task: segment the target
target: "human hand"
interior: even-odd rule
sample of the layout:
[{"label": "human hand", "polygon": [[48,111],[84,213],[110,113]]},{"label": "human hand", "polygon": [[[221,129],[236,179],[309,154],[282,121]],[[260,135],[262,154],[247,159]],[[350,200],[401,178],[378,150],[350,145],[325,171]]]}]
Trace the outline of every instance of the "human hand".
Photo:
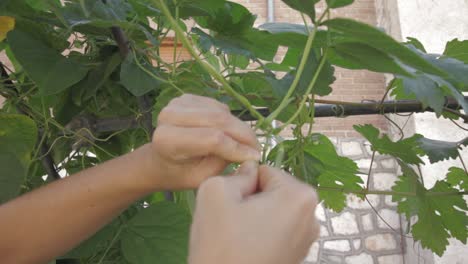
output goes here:
[{"label": "human hand", "polygon": [[153,184],[161,189],[172,190],[197,188],[201,182],[208,177],[217,175],[223,171],[229,162],[241,162],[260,159],[259,144],[250,126],[233,116],[227,106],[213,99],[199,96],[186,94],[171,101],[160,113],[158,119],[158,126],[153,136],[150,167],[154,173],[151,180],[158,181]]},{"label": "human hand", "polygon": [[189,251],[189,264],[209,264],[220,263],[231,264],[244,263],[267,264],[297,264],[303,261],[313,241],[317,239],[319,234],[319,226],[315,217],[315,210],[317,203],[317,196],[314,190],[309,186],[300,182],[285,172],[266,166],[257,167],[256,162],[245,162],[234,176],[224,177],[214,177],[204,182],[199,189],[195,213],[191,231]]}]

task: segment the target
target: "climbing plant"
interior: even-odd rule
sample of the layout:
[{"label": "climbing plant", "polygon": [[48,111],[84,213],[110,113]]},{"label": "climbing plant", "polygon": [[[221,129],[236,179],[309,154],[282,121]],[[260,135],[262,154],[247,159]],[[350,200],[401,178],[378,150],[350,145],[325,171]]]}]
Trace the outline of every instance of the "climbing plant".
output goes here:
[{"label": "climbing plant", "polygon": [[[329,138],[313,131],[314,120],[320,116],[332,115],[340,118],[353,114],[432,111],[439,118],[468,121],[468,101],[462,92],[468,92],[468,41],[454,40],[448,43],[443,54],[428,54],[420,42],[414,39],[399,43],[375,27],[348,18],[330,18],[331,10],[352,4],[354,0],[327,0],[324,12],[316,13],[317,0],[283,0],[285,4],[301,13],[304,24],[270,23],[254,26],[256,17],[240,4],[223,0],[1,0],[0,5],[0,51],[5,52],[12,66],[2,60],[0,94],[6,99],[0,114],[0,203],[53,181],[126,153],[150,141],[159,111],[173,98],[188,93],[213,97],[227,104],[239,118],[253,122],[253,128],[264,140],[263,162],[283,168],[316,188],[325,206],[339,213],[346,205],[346,194],[354,194],[364,199],[369,194],[390,195],[409,222],[408,233],[423,246],[442,256],[450,237],[467,242],[467,205],[463,197],[468,191],[468,174],[459,150],[468,144],[468,138],[458,142],[437,141],[416,135],[395,140],[372,125],[356,125],[354,129],[370,142],[372,152],[395,157],[401,168],[401,176],[390,191],[371,190],[358,175],[358,166],[350,159],[339,156]],[[67,259],[76,263],[185,263],[187,254],[187,240],[194,193],[187,191],[174,193],[156,193],[140,200],[91,238],[56,261]],[[335,67],[386,73],[394,75],[382,100],[372,103],[328,102],[317,97],[331,94]],[[431,187],[425,186],[419,168],[425,164],[423,156],[432,164],[449,159],[459,159],[464,167],[453,167]],[[161,53],[162,42],[173,39],[172,61],[163,60]],[[294,140],[282,140],[279,135],[285,128],[292,128]],[[288,49],[280,61],[274,59],[280,46]],[[189,59],[180,59],[181,51],[189,53]],[[384,101],[391,94],[396,101]]]}]

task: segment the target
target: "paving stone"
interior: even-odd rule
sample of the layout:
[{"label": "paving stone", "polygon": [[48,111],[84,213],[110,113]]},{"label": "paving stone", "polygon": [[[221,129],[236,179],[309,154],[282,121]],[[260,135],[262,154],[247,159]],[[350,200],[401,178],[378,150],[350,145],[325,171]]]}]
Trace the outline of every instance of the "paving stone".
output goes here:
[{"label": "paving stone", "polygon": [[345,142],[341,142],[341,146],[342,154],[345,156],[356,156],[361,155],[363,154],[360,143],[355,141],[343,141]]},{"label": "paving stone", "polygon": [[387,255],[389,256],[384,256],[378,257],[378,264],[400,264],[404,263],[403,261],[403,257],[400,255]]},{"label": "paving stone", "polygon": [[[369,210],[372,209],[368,202],[365,199],[363,200],[355,195],[351,194],[347,196],[347,206],[353,209],[365,209]],[[378,195],[367,195],[367,198],[371,204],[375,207],[379,204],[380,198]]]},{"label": "paving stone", "polygon": [[394,185],[397,179],[397,178],[396,174],[392,173],[375,173],[373,176],[373,187],[377,190],[391,190],[391,189]]},{"label": "paving stone", "polygon": [[[360,160],[355,160],[356,163],[361,170],[366,169],[368,170],[370,166],[371,160],[372,159],[358,159]],[[377,163],[375,162],[373,162],[372,167],[374,169],[378,168],[377,167]]]},{"label": "paving stone", "polygon": [[391,159],[384,159],[380,161],[380,165],[381,164],[383,168],[388,169],[392,169],[396,167],[396,165],[395,160],[390,158]]},{"label": "paving stone", "polygon": [[350,264],[372,264],[374,263],[372,258],[369,254],[365,253],[362,253],[359,255],[345,257],[345,263]]},{"label": "paving stone", "polygon": [[323,222],[326,221],[326,217],[323,205],[323,203],[321,203],[317,205],[316,209],[315,214],[318,220]]},{"label": "paving stone", "polygon": [[355,215],[349,212],[346,212],[338,216],[334,217],[331,218],[331,223],[332,229],[334,234],[343,235],[345,235],[358,234],[359,232],[358,226]]},{"label": "paving stone", "polygon": [[368,250],[373,251],[392,250],[396,248],[397,244],[394,238],[391,234],[378,234],[376,235],[370,236],[365,239],[365,245]]},{"label": "paving stone", "polygon": [[372,213],[368,213],[370,214],[363,215],[361,219],[361,221],[364,231],[370,231],[374,229],[374,227],[372,219]]},{"label": "paving stone", "polygon": [[328,230],[325,226],[321,225],[320,228],[320,237],[324,237],[329,236],[329,234]]},{"label": "paving stone", "polygon": [[398,204],[397,202],[393,202],[392,200],[392,196],[388,195],[386,196],[385,197],[385,204],[392,207],[397,206]]},{"label": "paving stone", "polygon": [[368,155],[372,155],[373,152],[371,148],[371,144],[367,141],[366,140],[363,144],[364,147]]},{"label": "paving stone", "polygon": [[398,214],[396,211],[388,209],[383,209],[379,211],[379,215],[385,220],[385,222],[380,219],[380,217],[377,217],[377,221],[379,229],[380,228],[387,229],[391,229],[391,228],[395,229],[399,229],[400,227],[400,219]]},{"label": "paving stone", "polygon": [[312,262],[317,262],[318,258],[319,249],[319,245],[316,241],[315,243],[313,243],[309,250],[307,257],[306,257],[305,261]]},{"label": "paving stone", "polygon": [[353,241],[353,246],[355,250],[359,250],[361,246],[361,239],[356,239],[354,240]]},{"label": "paving stone", "polygon": [[328,241],[325,241],[324,244],[324,249],[325,249],[342,252],[348,252],[351,250],[349,241],[347,240],[332,240]]},{"label": "paving stone", "polygon": [[342,264],[343,262],[342,258],[337,256],[328,256],[326,257],[327,261],[324,263],[331,264]]}]

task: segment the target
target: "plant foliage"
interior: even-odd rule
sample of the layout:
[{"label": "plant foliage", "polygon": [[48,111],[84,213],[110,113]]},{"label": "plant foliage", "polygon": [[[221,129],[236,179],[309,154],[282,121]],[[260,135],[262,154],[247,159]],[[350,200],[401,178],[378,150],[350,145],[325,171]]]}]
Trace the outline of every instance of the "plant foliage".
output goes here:
[{"label": "plant foliage", "polygon": [[[346,206],[346,194],[353,193],[361,197],[378,191],[368,189],[358,175],[358,167],[352,160],[339,156],[330,140],[324,135],[313,131],[316,97],[330,94],[335,77],[335,66],[353,70],[362,69],[395,75],[388,91],[398,99],[416,99],[427,109],[432,109],[438,117],[457,119],[468,111],[468,103],[462,95],[468,90],[468,43],[457,39],[448,43],[443,55],[428,54],[421,43],[414,38],[402,44],[375,27],[350,19],[329,17],[331,10],[353,4],[354,0],[326,0],[327,8],[320,15],[315,10],[316,0],[283,0],[285,4],[305,15],[305,24],[271,23],[255,26],[256,16],[240,4],[222,0],[93,0],[68,1],[48,0],[1,0],[0,5],[0,50],[6,53],[14,68],[2,68],[0,93],[6,100],[0,114],[0,203],[47,183],[53,176],[44,159],[49,157],[62,173],[69,175],[130,151],[150,141],[153,127],[162,108],[172,99],[184,93],[190,93],[213,97],[229,105],[233,111],[247,112],[257,120],[256,127],[269,141],[276,140],[278,145],[265,144],[264,162],[281,167],[317,188],[320,197],[328,208],[339,211]],[[423,184],[423,176],[417,174],[411,166],[422,166],[426,155],[430,163],[461,158],[459,151],[468,141],[446,142],[428,139],[418,135],[395,141],[371,125],[354,126],[370,143],[372,151],[397,158],[403,172],[390,194],[397,203],[399,212],[404,213],[411,222],[411,233],[422,245],[440,255],[445,251],[449,237],[467,243],[467,206],[461,195],[467,191],[468,176],[465,169],[454,167],[431,188]],[[74,259],[82,263],[184,263],[187,255],[186,246],[194,193],[175,193],[175,203],[163,202],[160,194],[155,194],[136,203],[109,225],[63,257]],[[172,60],[164,59],[161,51],[170,35],[174,40]],[[295,139],[283,141],[277,135],[286,128],[292,128]],[[448,98],[455,100],[462,109],[447,109],[446,104]],[[274,60],[280,46],[288,49],[281,61]],[[256,107],[264,107],[269,114],[265,118]],[[282,122],[278,128],[271,125],[274,119]],[[182,50],[191,56],[180,57]]]}]

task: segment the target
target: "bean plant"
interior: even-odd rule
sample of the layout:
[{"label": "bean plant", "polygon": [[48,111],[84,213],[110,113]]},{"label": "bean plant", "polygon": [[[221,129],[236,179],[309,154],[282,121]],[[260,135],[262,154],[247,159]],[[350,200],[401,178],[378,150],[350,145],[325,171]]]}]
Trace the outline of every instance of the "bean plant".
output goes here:
[{"label": "bean plant", "polygon": [[[0,114],[0,204],[49,183],[133,150],[150,141],[160,110],[172,99],[187,93],[212,97],[227,104],[237,116],[252,123],[252,127],[264,143],[262,162],[282,168],[315,187],[324,206],[338,213],[345,208],[347,195],[356,195],[363,200],[369,194],[388,195],[398,204],[398,212],[406,216],[408,226],[402,228],[415,240],[438,255],[443,254],[451,238],[467,243],[467,205],[463,197],[468,191],[468,175],[460,151],[468,142],[468,138],[458,142],[437,141],[417,134],[395,139],[372,125],[357,125],[353,128],[370,143],[373,164],[376,153],[391,156],[398,162],[401,172],[392,189],[387,191],[373,190],[363,181],[356,163],[338,155],[331,140],[314,130],[314,123],[327,103],[332,117],[344,118],[358,108],[361,114],[372,113],[380,114],[431,111],[436,117],[451,120],[456,129],[467,129],[456,120],[468,122],[468,101],[462,92],[468,92],[468,41],[449,41],[443,54],[429,54],[418,40],[410,38],[404,43],[399,43],[379,29],[352,19],[331,17],[332,10],[353,4],[353,0],[325,0],[323,12],[316,13],[317,0],[282,0],[287,5],[301,14],[304,23],[267,23],[255,26],[256,16],[241,4],[221,0],[0,0],[0,49],[9,59],[1,62],[0,95],[6,99]],[[194,191],[155,193],[140,200],[92,237],[58,259],[56,263],[186,263],[188,234],[195,195]],[[332,92],[336,67],[385,73],[392,77],[383,98],[372,103],[327,101],[322,98]],[[432,187],[425,185],[420,169],[426,162],[435,163],[449,159],[459,160],[463,166],[450,168]],[[173,44],[171,60],[163,59],[161,51],[168,41]],[[292,130],[293,139],[283,140],[280,136],[285,129]],[[279,47],[287,51],[281,56]],[[403,129],[394,121],[392,126]]]}]

